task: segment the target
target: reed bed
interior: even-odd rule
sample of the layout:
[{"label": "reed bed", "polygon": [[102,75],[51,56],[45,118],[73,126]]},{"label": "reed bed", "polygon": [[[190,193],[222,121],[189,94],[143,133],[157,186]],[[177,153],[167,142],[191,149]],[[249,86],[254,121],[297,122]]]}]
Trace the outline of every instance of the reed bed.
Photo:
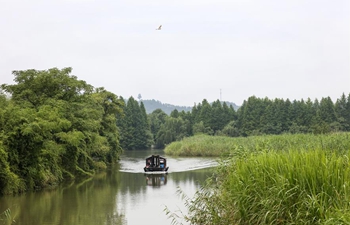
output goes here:
[{"label": "reed bed", "polygon": [[183,140],[171,143],[164,150],[166,154],[178,156],[225,156],[230,155],[235,157],[240,156],[245,156],[247,153],[272,150],[285,151],[293,149],[302,150],[307,150],[320,149],[339,152],[338,153],[349,151],[350,147],[350,133],[334,133],[323,135],[305,134],[295,134],[273,135],[262,136],[240,137],[234,137],[236,138],[221,136],[197,135],[185,138]]},{"label": "reed bed", "polygon": [[229,216],[224,221],[230,221],[234,224],[337,224],[350,223],[350,212],[349,208],[350,198],[350,177],[349,154],[344,155],[340,155],[334,152],[330,152],[323,150],[318,149],[309,151],[303,151],[294,150],[282,152],[273,151],[256,154],[244,159],[237,160],[224,170],[229,173],[221,174],[222,183],[220,188],[221,202],[224,206],[221,214]]},{"label": "reed bed", "polygon": [[308,134],[269,136],[242,138],[232,138],[229,160],[224,157],[221,164],[217,169],[215,176],[209,180],[196,195],[193,199],[185,198],[185,204],[190,212],[184,217],[192,224],[335,224],[350,224],[350,143],[349,132],[324,135],[312,135]]}]

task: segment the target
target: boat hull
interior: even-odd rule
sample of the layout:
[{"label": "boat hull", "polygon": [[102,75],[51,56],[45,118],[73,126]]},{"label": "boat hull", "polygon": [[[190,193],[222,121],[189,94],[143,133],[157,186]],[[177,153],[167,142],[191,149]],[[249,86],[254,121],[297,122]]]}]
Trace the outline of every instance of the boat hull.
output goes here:
[{"label": "boat hull", "polygon": [[167,173],[167,172],[169,168],[170,167],[162,168],[156,168],[148,167],[144,167],[144,172],[149,173]]}]

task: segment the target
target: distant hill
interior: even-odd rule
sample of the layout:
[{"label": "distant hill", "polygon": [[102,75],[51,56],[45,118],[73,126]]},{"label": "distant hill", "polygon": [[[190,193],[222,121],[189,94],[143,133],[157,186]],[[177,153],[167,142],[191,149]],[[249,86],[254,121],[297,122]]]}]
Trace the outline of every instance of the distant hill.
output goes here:
[{"label": "distant hill", "polygon": [[148,114],[152,113],[154,110],[159,109],[160,109],[167,114],[170,115],[171,112],[176,109],[180,112],[180,111],[184,110],[185,112],[193,110],[192,109],[192,107],[184,106],[178,106],[160,102],[160,101],[152,99],[153,100],[141,100],[145,107],[147,115]]},{"label": "distant hill", "polygon": [[[157,100],[151,99],[153,100],[141,100],[145,107],[147,115],[148,114],[152,113],[154,110],[159,109],[160,109],[167,114],[170,115],[171,112],[176,109],[180,112],[183,111],[187,112],[192,110],[193,106],[180,106],[164,103],[161,102]],[[233,103],[225,101],[228,106],[232,105],[235,110],[236,110],[240,107]]]},{"label": "distant hill", "polygon": [[[235,111],[239,110],[237,109],[241,107],[232,102],[225,101],[225,102],[228,106],[232,105],[232,106],[235,110]],[[223,101],[222,102],[223,104]]]}]

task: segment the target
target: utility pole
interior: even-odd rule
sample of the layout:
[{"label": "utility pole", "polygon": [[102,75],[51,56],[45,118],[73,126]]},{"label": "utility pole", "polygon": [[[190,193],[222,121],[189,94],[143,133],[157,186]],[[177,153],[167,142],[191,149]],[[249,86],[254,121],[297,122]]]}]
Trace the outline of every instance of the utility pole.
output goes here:
[{"label": "utility pole", "polygon": [[220,88],[220,103],[222,100],[222,92]]}]

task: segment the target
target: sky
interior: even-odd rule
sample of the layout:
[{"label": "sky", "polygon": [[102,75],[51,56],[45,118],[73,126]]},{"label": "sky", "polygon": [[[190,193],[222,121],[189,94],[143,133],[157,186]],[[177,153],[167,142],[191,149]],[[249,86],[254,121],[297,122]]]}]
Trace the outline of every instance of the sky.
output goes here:
[{"label": "sky", "polygon": [[[124,98],[132,96],[136,99],[139,93],[145,99],[154,99],[165,103],[182,106],[192,106],[205,99],[211,102],[217,100],[228,101],[240,105],[251,96],[273,99],[278,98],[295,100],[331,97],[335,102],[343,93],[350,94],[350,0],[344,0],[192,0],[16,0],[0,0],[0,84],[14,84],[12,70],[25,70],[29,69],[44,70],[55,67],[60,68],[73,67],[72,74],[96,87],[102,87]],[[159,25],[163,25],[161,30],[155,30]]]}]

